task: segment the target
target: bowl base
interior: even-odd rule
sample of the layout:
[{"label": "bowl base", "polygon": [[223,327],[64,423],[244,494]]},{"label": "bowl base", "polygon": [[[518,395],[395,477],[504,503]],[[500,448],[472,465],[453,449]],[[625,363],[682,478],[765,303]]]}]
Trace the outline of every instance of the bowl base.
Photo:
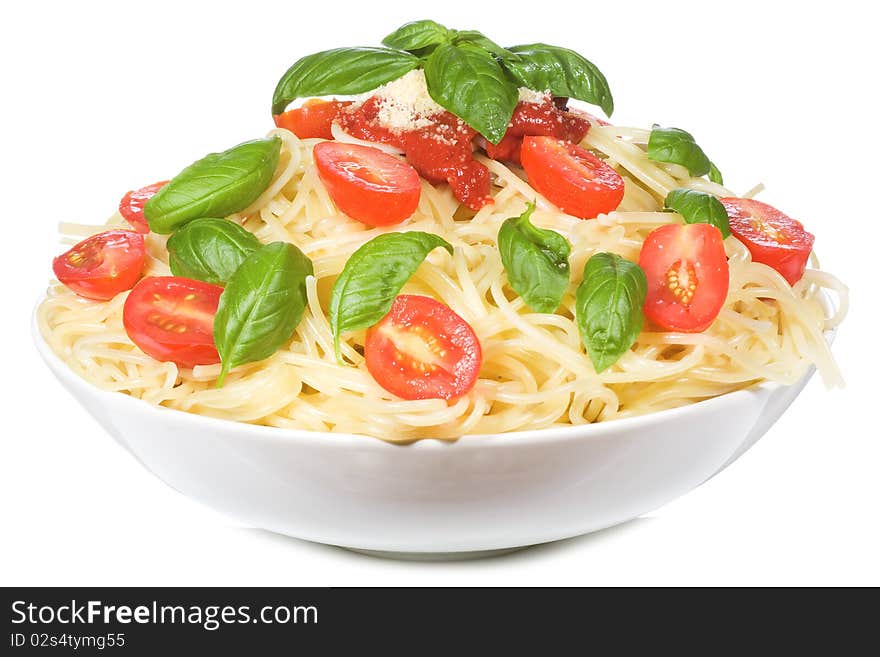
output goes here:
[{"label": "bowl base", "polygon": [[533,546],[528,545],[506,548],[471,551],[443,552],[404,552],[376,550],[353,548],[340,546],[349,551],[376,558],[390,559],[404,561],[414,561],[433,562],[456,561],[473,560],[500,556],[526,549]]}]

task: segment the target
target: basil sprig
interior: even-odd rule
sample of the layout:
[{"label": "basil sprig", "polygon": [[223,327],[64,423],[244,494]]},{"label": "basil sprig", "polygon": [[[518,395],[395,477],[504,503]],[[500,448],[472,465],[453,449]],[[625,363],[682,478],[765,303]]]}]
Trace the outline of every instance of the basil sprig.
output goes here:
[{"label": "basil sprig", "polygon": [[518,85],[535,90],[550,90],[554,96],[573,98],[597,105],[610,117],[613,112],[613,99],[607,80],[595,65],[579,54],[569,49],[538,43],[533,44],[514,46],[508,49],[518,57],[514,58],[502,58],[503,63],[506,69]]},{"label": "basil sprig", "polygon": [[709,180],[720,185],[724,185],[723,177],[721,172],[714,163],[710,162],[709,170],[708,175]]},{"label": "basil sprig", "polygon": [[499,59],[504,59],[519,60],[518,56],[510,50],[499,45],[490,39],[481,32],[476,30],[470,30],[460,31],[454,30],[452,38],[454,43],[468,42],[477,45],[490,54]]},{"label": "basil sprig", "polygon": [[239,365],[267,358],[290,339],[302,318],[307,302],[306,277],[313,274],[313,263],[294,245],[286,242],[272,242],[249,255],[231,277],[221,295],[214,321],[214,340],[223,365],[216,385],[221,386],[229,370]]},{"label": "basil sprig", "polygon": [[426,19],[407,23],[402,26],[387,36],[382,41],[383,45],[393,48],[404,50],[421,57],[426,56],[442,43],[456,43],[469,42],[478,45],[496,57],[508,57],[516,59],[516,55],[497,44],[477,30],[467,30],[461,31],[448,28],[434,21]]},{"label": "basil sprig", "polygon": [[440,45],[432,52],[425,63],[425,76],[429,93],[436,102],[460,118],[491,142],[497,144],[504,136],[518,100],[518,89],[506,76],[504,70],[495,58],[483,48],[471,42],[463,42],[458,44],[446,43]]},{"label": "basil sprig", "polygon": [[342,332],[370,327],[375,324],[388,313],[397,295],[425,258],[435,248],[442,247],[452,254],[453,248],[445,239],[431,233],[412,231],[403,233],[391,233],[380,235],[364,244],[352,254],[332,289],[329,310],[329,320],[334,339],[334,345],[337,359],[341,362],[340,336]]},{"label": "basil sprig", "polygon": [[717,227],[725,238],[731,234],[729,226],[729,218],[726,210],[719,199],[710,194],[690,189],[681,188],[673,190],[666,197],[663,207],[673,210],[682,216],[688,224],[699,223],[706,223]]},{"label": "basil sprig", "polygon": [[431,20],[419,20],[405,24],[384,38],[381,42],[386,46],[396,49],[404,50],[414,53],[419,53],[430,47],[438,45],[448,40],[451,36],[451,31],[443,25]]},{"label": "basil sprig", "polygon": [[248,141],[223,152],[210,154],[187,167],[156,193],[145,205],[144,213],[153,232],[167,234],[191,220],[204,217],[222,217],[244,209],[252,203],[269,185],[274,175],[279,159],[281,144],[280,137]]},{"label": "basil sprig", "polygon": [[401,50],[371,47],[336,48],[301,58],[293,64],[278,82],[273,96],[272,107],[273,116],[284,112],[288,104],[297,98],[338,94],[357,94],[369,91],[398,78],[419,65],[419,58]]},{"label": "basil sprig", "polygon": [[261,247],[261,243],[251,232],[230,220],[218,218],[201,218],[193,220],[176,231],[168,240],[166,245],[169,253],[169,264],[172,274],[223,286],[248,256]]},{"label": "basil sprig", "polygon": [[686,131],[676,128],[665,128],[655,124],[652,129],[647,147],[647,155],[649,159],[656,161],[677,164],[685,167],[689,172],[691,176],[699,177],[708,174],[712,167],[710,160],[696,143],[694,137]]},{"label": "basil sprig", "polygon": [[597,373],[602,372],[617,361],[633,344],[640,333],[643,323],[643,307],[647,290],[646,274],[638,265],[615,254],[607,253],[597,253],[588,260],[584,267],[583,280],[576,292],[576,318],[582,341]]},{"label": "basil sprig", "polygon": [[529,220],[536,206],[531,202],[522,215],[505,220],[498,233],[498,246],[509,284],[531,309],[540,313],[552,313],[558,308],[569,282],[569,263],[570,245],[564,237],[555,231],[534,226]]},{"label": "basil sprig", "polygon": [[518,99],[518,86],[540,91],[549,90],[557,96],[571,97],[599,105],[609,117],[613,110],[613,99],[606,79],[596,66],[574,51],[541,43],[504,48],[477,30],[453,30],[431,20],[421,20],[405,24],[382,39],[387,48],[337,48],[301,58],[283,76],[276,87],[272,108],[273,114],[279,114],[297,97],[358,94],[372,90],[420,66],[425,69],[428,91],[433,100],[458,117],[493,143],[498,143],[506,131]]}]

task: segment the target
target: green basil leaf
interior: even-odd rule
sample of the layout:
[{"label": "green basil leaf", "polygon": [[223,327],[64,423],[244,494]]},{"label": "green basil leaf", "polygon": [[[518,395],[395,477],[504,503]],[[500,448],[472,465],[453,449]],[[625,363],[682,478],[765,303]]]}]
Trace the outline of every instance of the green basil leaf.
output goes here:
[{"label": "green basil leaf", "polygon": [[420,20],[407,23],[402,26],[384,38],[381,42],[388,47],[411,52],[417,52],[444,42],[450,37],[451,31],[444,26],[431,20]]},{"label": "green basil leaf", "polygon": [[371,327],[388,313],[398,293],[415,272],[428,254],[437,247],[444,247],[451,255],[454,249],[445,239],[431,233],[412,231],[403,233],[389,233],[378,236],[365,243],[352,254],[332,289],[329,310],[329,321],[334,337],[337,360],[341,361],[339,342],[341,332]]},{"label": "green basil leaf", "polygon": [[306,277],[313,274],[313,264],[295,245],[285,242],[273,242],[252,253],[231,276],[221,297],[214,321],[214,340],[223,364],[217,386],[221,386],[229,370],[239,365],[267,358],[290,339],[302,318],[307,302]]},{"label": "green basil leaf", "polygon": [[200,218],[190,222],[175,232],[168,240],[166,245],[169,253],[169,264],[172,274],[215,284],[224,285],[248,256],[261,247],[261,243],[251,232],[230,220],[218,218]]},{"label": "green basil leaf", "polygon": [[507,49],[497,44],[480,32],[476,30],[468,30],[464,31],[459,31],[455,32],[455,43],[465,42],[472,43],[479,46],[492,55],[498,58],[503,58],[513,60],[518,60],[519,56]]},{"label": "green basil leaf", "polygon": [[372,47],[358,47],[333,49],[304,57],[293,64],[278,82],[273,96],[272,107],[273,116],[282,113],[290,103],[297,98],[337,94],[346,95],[367,92],[402,76],[419,65],[419,58],[401,50]]},{"label": "green basil leaf", "polygon": [[714,163],[710,162],[710,166],[708,174],[709,180],[720,185],[724,185],[723,177],[721,172]]},{"label": "green basil leaf", "polygon": [[583,342],[597,373],[605,370],[630,349],[640,333],[643,322],[643,307],[647,290],[646,274],[638,265],[615,254],[607,253],[597,253],[588,260],[584,268],[583,279],[576,293],[576,319]]},{"label": "green basil leaf", "polygon": [[710,172],[711,164],[708,158],[700,147],[696,143],[692,135],[686,131],[676,128],[664,128],[654,124],[650,135],[647,150],[647,155],[649,159],[656,161],[677,164],[685,167],[689,172],[691,176],[703,176]]},{"label": "green basil leaf", "polygon": [[729,220],[726,210],[720,200],[713,195],[695,190],[681,188],[673,190],[666,197],[663,207],[673,210],[682,216],[688,224],[699,223],[706,223],[717,227],[725,238],[730,235]]},{"label": "green basil leaf", "polygon": [[494,144],[498,144],[506,132],[518,99],[518,88],[507,78],[499,63],[480,46],[465,42],[454,45],[449,43],[440,44],[429,56],[424,67],[428,91],[436,102],[460,118]]},{"label": "green basil leaf", "polygon": [[245,142],[221,153],[209,154],[186,168],[163,187],[145,204],[144,213],[153,232],[167,234],[191,220],[204,217],[223,217],[246,208],[269,186],[275,173],[279,158],[281,145],[280,137]]},{"label": "green basil leaf", "polygon": [[554,96],[573,98],[597,105],[610,117],[614,108],[613,98],[607,80],[598,68],[586,58],[571,50],[540,43],[515,46],[508,49],[517,55],[517,59],[503,58],[504,67],[519,86],[538,91],[549,90]]},{"label": "green basil leaf", "polygon": [[555,231],[536,227],[529,220],[536,206],[532,202],[522,215],[505,220],[498,233],[498,245],[509,284],[533,311],[544,313],[552,313],[558,308],[569,282],[569,263],[570,245],[564,237]]}]

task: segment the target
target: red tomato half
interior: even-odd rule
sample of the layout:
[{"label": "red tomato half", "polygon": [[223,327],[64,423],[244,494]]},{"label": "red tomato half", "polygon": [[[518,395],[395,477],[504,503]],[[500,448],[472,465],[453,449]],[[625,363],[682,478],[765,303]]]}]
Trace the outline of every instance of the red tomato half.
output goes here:
[{"label": "red tomato half", "polygon": [[617,208],[624,196],[624,181],[616,171],[589,151],[572,143],[550,137],[527,136],[523,140],[521,152],[521,162],[528,176],[530,184],[539,192],[565,212],[574,216],[586,219],[594,218],[600,214],[610,212]]},{"label": "red tomato half", "polygon": [[119,293],[131,288],[141,276],[145,260],[144,235],[130,230],[110,230],[90,237],[80,242],[63,254],[53,260],[53,271],[58,280],[79,295],[88,298],[98,300],[109,300]]},{"label": "red tomato half", "polygon": [[319,175],[334,202],[341,211],[352,218],[371,226],[379,226],[396,224],[411,216],[418,206],[421,188],[418,173],[412,166],[376,148],[338,142],[321,142],[314,147],[314,157]]},{"label": "red tomato half", "polygon": [[150,229],[143,212],[146,202],[160,190],[169,181],[161,181],[134,191],[127,192],[120,202],[119,206],[119,210],[123,217],[140,233],[149,233]]},{"label": "red tomato half", "polygon": [[713,225],[697,223],[688,225],[668,224],[654,230],[645,239],[638,262],[646,274],[648,287],[644,310],[647,317],[661,327],[672,331],[697,332],[705,330],[716,318],[726,298],[729,285],[729,270],[721,232]]},{"label": "red tomato half", "polygon": [[731,198],[722,198],[721,201],[728,213],[730,227],[732,232],[749,250],[754,261],[768,265],[777,271],[792,285],[799,281],[803,275],[815,239],[813,235],[805,230],[802,224],[769,205],[753,199]]},{"label": "red tomato half", "polygon": [[448,400],[459,398],[472,389],[477,380],[482,361],[482,354],[479,341],[470,325],[446,305],[428,297],[415,295],[402,295],[397,297],[389,313],[377,324],[367,331],[365,346],[366,366],[373,378],[387,391],[407,400],[438,398]]},{"label": "red tomato half", "polygon": [[277,127],[288,129],[301,139],[312,138],[333,139],[331,128],[332,123],[337,117],[341,108],[351,104],[350,102],[332,101],[326,101],[318,99],[310,99],[300,107],[273,117]]},{"label": "red tomato half", "polygon": [[223,287],[182,277],[164,276],[145,278],[136,285],[126,299],[123,311],[123,323],[128,336],[142,351],[160,361],[171,361],[183,367],[220,363],[220,359],[213,338],[213,323]]}]

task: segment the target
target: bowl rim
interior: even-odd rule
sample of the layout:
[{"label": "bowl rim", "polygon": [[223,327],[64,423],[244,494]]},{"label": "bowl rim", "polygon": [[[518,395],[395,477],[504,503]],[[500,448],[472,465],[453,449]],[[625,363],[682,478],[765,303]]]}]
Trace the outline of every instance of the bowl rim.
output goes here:
[{"label": "bowl rim", "polygon": [[[85,391],[92,396],[104,400],[106,405],[119,405],[135,414],[157,415],[186,424],[191,423],[226,431],[234,429],[268,440],[285,442],[295,440],[327,447],[336,446],[347,448],[372,446],[380,448],[439,449],[497,446],[524,446],[536,443],[597,440],[605,436],[675,419],[683,415],[711,410],[759,395],[768,395],[780,389],[805,384],[817,369],[812,364],[796,382],[786,384],[765,380],[743,388],[681,406],[649,413],[599,422],[488,434],[466,434],[455,439],[423,438],[397,442],[366,434],[319,431],[261,425],[215,417],[163,406],[154,405],[122,392],[103,389],[75,373],[52,349],[43,337],[38,320],[38,309],[47,296],[44,292],[38,300],[31,315],[31,332],[36,349],[48,367],[62,382]],[[836,333],[836,327],[824,331],[826,339],[831,344]],[[828,307],[831,303],[828,294],[822,291],[822,303]]]}]

